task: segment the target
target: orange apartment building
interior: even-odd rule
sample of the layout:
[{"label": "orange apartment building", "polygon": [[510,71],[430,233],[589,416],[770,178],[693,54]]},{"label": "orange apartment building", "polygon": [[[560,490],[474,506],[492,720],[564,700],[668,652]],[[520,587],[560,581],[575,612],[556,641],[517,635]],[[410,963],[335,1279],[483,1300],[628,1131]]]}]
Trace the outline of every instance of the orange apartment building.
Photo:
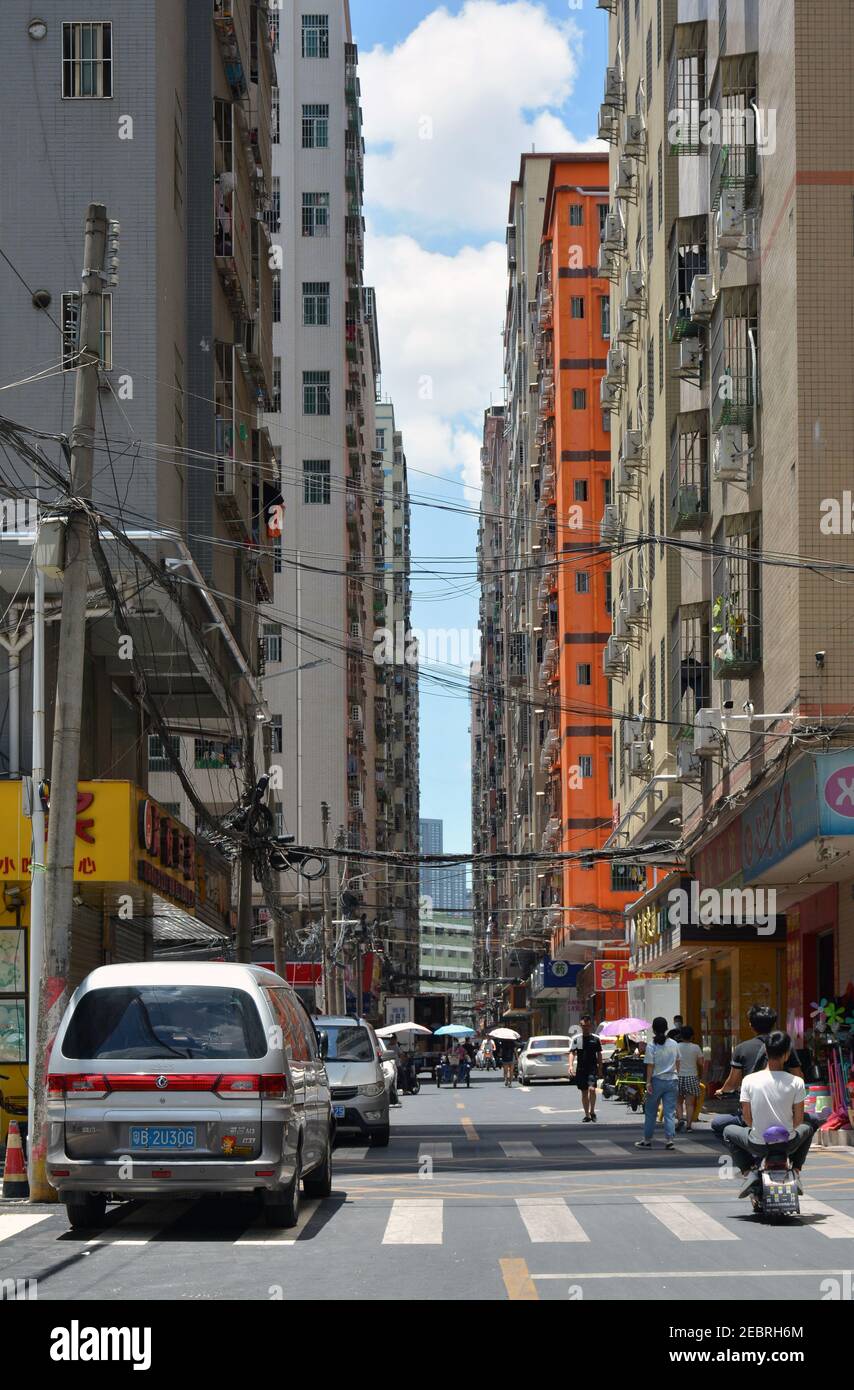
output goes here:
[{"label": "orange apartment building", "polygon": [[[611,632],[611,554],[599,548],[598,523],[611,492],[610,418],[600,409],[600,383],[610,342],[610,282],[597,276],[601,222],[608,208],[608,162],[597,155],[553,159],[547,188],[539,280],[540,485],[537,516],[541,524],[544,566],[539,595],[544,633],[541,685],[546,695],[543,769],[549,773],[545,792],[552,847],[563,852],[602,847],[611,830],[613,795],[611,689],[603,670],[603,647]],[[636,871],[601,862],[567,861],[552,878],[550,899],[563,907],[550,915],[552,955],[563,955],[569,941],[623,939],[623,907],[639,892]]]}]

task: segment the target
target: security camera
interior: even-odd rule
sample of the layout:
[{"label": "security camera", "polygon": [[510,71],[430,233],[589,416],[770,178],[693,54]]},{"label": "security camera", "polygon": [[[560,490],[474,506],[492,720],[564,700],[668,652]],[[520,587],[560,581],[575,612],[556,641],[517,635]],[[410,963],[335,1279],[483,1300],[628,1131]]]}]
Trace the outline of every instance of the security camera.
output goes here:
[{"label": "security camera", "polygon": [[826,651],[822,651],[815,652],[815,660],[817,668],[820,670],[824,668],[826,656]]}]

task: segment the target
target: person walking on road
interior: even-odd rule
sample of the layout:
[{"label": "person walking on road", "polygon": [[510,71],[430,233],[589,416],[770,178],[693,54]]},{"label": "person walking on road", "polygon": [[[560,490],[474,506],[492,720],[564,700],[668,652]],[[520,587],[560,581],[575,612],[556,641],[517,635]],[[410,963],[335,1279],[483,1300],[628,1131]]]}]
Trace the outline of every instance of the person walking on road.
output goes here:
[{"label": "person walking on road", "polygon": [[584,1111],[583,1123],[596,1122],[597,1118],[595,1113],[597,1081],[602,1078],[602,1048],[600,1039],[593,1031],[593,1021],[590,1015],[585,1015],[580,1019],[582,1032],[573,1038],[570,1051],[570,1074],[580,1092]]},{"label": "person walking on road", "polygon": [[461,1041],[454,1049],[455,1070],[453,1084],[453,1088],[457,1087],[458,1082],[463,1083],[467,1078],[467,1074],[469,1066],[469,1057],[465,1044]]},{"label": "person walking on road", "polygon": [[705,1061],[702,1049],[693,1041],[694,1029],[686,1024],[681,1030],[681,1039],[677,1041],[680,1058],[676,1128],[678,1132],[684,1128],[687,1133],[691,1131],[699,1104],[701,1083]]},{"label": "person walking on road", "polygon": [[513,1039],[508,1038],[500,1040],[500,1057],[503,1073],[505,1087],[512,1087],[514,1065],[515,1061],[515,1048]]},{"label": "person walking on road", "polygon": [[665,1135],[665,1149],[675,1150],[675,1114],[680,1064],[679,1045],[667,1035],[667,1019],[658,1016],[653,1022],[653,1041],[647,1045],[644,1055],[647,1090],[644,1106],[644,1139],[635,1142],[635,1148],[651,1149],[659,1104],[662,1104]]}]

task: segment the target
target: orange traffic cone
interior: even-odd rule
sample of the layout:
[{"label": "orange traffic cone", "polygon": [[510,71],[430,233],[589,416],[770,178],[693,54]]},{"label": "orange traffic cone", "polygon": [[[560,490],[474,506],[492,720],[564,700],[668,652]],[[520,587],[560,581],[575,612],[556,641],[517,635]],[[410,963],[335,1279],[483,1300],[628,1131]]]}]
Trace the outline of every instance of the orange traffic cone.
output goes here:
[{"label": "orange traffic cone", "polygon": [[29,1188],[19,1127],[17,1121],[11,1120],[8,1129],[2,1192],[3,1199],[16,1198],[26,1200],[29,1196]]}]

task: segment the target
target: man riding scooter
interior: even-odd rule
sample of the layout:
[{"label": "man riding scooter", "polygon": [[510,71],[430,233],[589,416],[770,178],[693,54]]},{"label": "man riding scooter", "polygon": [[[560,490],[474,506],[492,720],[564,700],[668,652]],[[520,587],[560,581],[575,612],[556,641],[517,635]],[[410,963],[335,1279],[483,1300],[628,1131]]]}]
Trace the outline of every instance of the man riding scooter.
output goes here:
[{"label": "man riding scooter", "polygon": [[738,1195],[745,1199],[761,1184],[760,1163],[773,1141],[790,1157],[799,1193],[803,1191],[800,1181],[800,1173],[812,1141],[815,1126],[804,1120],[805,1084],[803,1078],[785,1070],[792,1049],[790,1036],[784,1032],[775,1029],[764,1038],[767,1066],[745,1077],[741,1086],[740,1096],[744,1123],[729,1122],[723,1130],[722,1139],[746,1180]]},{"label": "man riding scooter", "polygon": [[[748,1012],[748,1020],[755,1036],[736,1045],[732,1055],[729,1074],[718,1092],[718,1098],[727,1105],[727,1112],[713,1116],[710,1129],[722,1141],[725,1128],[742,1123],[742,1114],[739,1102],[739,1095],[743,1080],[766,1066],[766,1039],[777,1026],[777,1012],[766,1005],[753,1005]],[[792,1075],[804,1079],[796,1055],[792,1054],[785,1069]]]}]

